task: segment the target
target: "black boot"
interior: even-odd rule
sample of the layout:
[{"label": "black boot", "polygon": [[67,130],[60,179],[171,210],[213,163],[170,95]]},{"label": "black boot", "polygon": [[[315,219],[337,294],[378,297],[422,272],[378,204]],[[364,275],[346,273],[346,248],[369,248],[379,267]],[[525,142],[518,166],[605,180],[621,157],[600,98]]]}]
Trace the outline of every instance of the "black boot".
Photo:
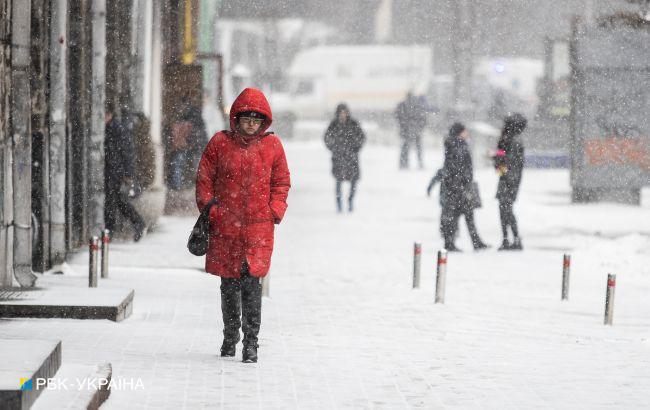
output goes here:
[{"label": "black boot", "polygon": [[236,343],[238,342],[232,342],[228,340],[224,340],[221,349],[221,357],[234,357],[236,353]]},{"label": "black boot", "polygon": [[337,203],[337,212],[340,213],[343,211],[342,201],[340,197],[336,199]]},{"label": "black boot", "polygon": [[509,250],[511,249],[511,246],[508,240],[509,239],[503,239],[501,246],[497,249],[500,251]]},{"label": "black boot", "polygon": [[240,334],[239,330],[241,326],[241,284],[239,279],[229,278],[221,278],[221,307],[224,326],[223,335],[223,343],[221,349],[221,357],[230,357],[234,356],[236,351],[235,347],[240,339]]},{"label": "black boot", "polygon": [[447,250],[449,252],[462,252],[462,250],[461,249],[456,247],[455,244],[451,243],[449,243],[445,245],[445,250]]},{"label": "black boot", "polygon": [[242,362],[247,363],[256,363],[258,358],[257,354],[257,350],[258,346],[256,343],[248,343],[244,345],[242,353]]},{"label": "black boot", "polygon": [[515,237],[511,246],[510,247],[511,250],[523,250],[523,246],[519,237]]},{"label": "black boot", "polygon": [[480,240],[477,241],[473,243],[474,250],[484,250],[490,248],[490,245],[486,244]]}]

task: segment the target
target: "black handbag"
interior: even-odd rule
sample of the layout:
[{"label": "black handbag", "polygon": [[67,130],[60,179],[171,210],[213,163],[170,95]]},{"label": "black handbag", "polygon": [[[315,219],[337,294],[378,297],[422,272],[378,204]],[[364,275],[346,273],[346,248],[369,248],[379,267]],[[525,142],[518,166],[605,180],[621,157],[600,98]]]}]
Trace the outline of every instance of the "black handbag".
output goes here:
[{"label": "black handbag", "polygon": [[479,187],[477,182],[472,182],[469,186],[469,190],[465,192],[467,204],[470,209],[474,209],[482,207],[482,203],[480,195]]},{"label": "black handbag", "polygon": [[210,221],[209,218],[211,207],[216,203],[216,199],[211,199],[201,212],[192,230],[188,240],[187,247],[190,253],[196,256],[202,256],[206,254],[209,242]]}]

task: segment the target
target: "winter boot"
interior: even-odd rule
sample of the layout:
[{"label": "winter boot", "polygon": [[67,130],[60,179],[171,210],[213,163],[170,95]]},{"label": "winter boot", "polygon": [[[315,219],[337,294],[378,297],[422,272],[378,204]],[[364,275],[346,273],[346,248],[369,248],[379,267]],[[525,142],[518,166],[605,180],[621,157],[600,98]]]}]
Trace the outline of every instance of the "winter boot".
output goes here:
[{"label": "winter boot", "polygon": [[519,237],[515,237],[511,246],[510,247],[511,250],[523,250],[523,247],[521,241]]},{"label": "winter boot", "polygon": [[224,340],[221,349],[221,357],[234,357],[236,353],[236,342],[232,342],[228,340]]},{"label": "winter boot", "polygon": [[338,198],[337,199],[337,212],[340,213],[343,211],[342,201],[340,197]]},{"label": "winter boot", "polygon": [[445,250],[447,250],[449,252],[462,252],[462,250],[461,249],[456,247],[455,244],[451,243],[449,243],[445,245]]},{"label": "winter boot", "polygon": [[256,363],[258,358],[257,354],[257,350],[258,346],[256,343],[248,343],[244,345],[242,353],[242,362],[247,363]]},{"label": "winter boot", "polygon": [[511,248],[511,246],[508,240],[504,238],[501,245],[498,249],[499,251],[510,250]]},{"label": "winter boot", "polygon": [[354,209],[353,203],[352,199],[351,201],[350,199],[348,202],[348,210],[349,212],[353,212],[353,207]]},{"label": "winter boot", "polygon": [[486,244],[480,240],[473,242],[474,251],[475,250],[479,251],[480,250],[484,250],[490,248],[490,245]]}]

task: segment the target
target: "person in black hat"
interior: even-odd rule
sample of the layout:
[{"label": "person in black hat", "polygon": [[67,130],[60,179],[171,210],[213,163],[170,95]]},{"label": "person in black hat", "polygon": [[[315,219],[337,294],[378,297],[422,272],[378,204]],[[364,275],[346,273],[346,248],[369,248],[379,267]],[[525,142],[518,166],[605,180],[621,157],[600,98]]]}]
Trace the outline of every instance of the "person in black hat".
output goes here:
[{"label": "person in black hat", "polygon": [[342,187],[343,181],[350,181],[350,189],[348,199],[348,211],[353,212],[353,202],[356,190],[357,183],[360,177],[359,157],[359,153],[365,141],[365,135],[359,123],[351,117],[349,109],[345,104],[342,103],[337,106],[335,116],[329,125],[325,133],[324,138],[325,145],[332,152],[332,173],[336,180],[336,203],[338,212],[342,212],[343,208],[342,199]]},{"label": "person in black hat", "polygon": [[450,127],[449,134],[444,143],[445,155],[442,177],[441,192],[444,192],[444,198],[440,198],[443,206],[441,216],[441,231],[445,244],[445,249],[452,252],[460,250],[454,244],[459,218],[464,215],[474,249],[481,250],[490,247],[483,242],[479,236],[474,222],[473,205],[470,197],[473,181],[473,168],[470,149],[468,144],[469,132],[462,123],[456,122]]},{"label": "person in black hat", "polygon": [[[524,149],[521,136],[527,125],[527,119],[522,115],[517,113],[508,116],[504,119],[504,124],[494,157],[495,167],[500,176],[498,184],[496,197],[499,202],[499,208],[503,240],[499,250],[522,250],[523,246],[520,238],[516,219],[513,210],[513,205],[516,200],[521,182],[524,163]],[[508,239],[508,227],[511,231],[514,239],[510,243]]]}]

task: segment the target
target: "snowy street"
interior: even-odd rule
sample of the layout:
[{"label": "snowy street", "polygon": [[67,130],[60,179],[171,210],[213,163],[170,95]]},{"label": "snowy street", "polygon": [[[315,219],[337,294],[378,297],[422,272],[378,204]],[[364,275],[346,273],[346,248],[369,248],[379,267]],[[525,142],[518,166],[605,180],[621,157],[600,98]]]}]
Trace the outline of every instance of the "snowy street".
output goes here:
[{"label": "snowy street", "polygon": [[[585,408],[647,408],[650,398],[650,194],[646,188],[640,207],[613,204],[571,205],[568,170],[524,170],[521,194],[515,206],[524,247],[524,252],[496,252],[501,239],[495,194],[498,176],[489,167],[476,170],[484,205],[475,215],[480,235],[492,248],[483,252],[473,252],[463,219],[457,244],[464,252],[449,255],[445,305],[434,304],[435,257],[442,244],[439,232],[438,185],[432,198],[425,197],[427,183],[442,161],[442,153],[429,148],[425,153],[426,170],[398,171],[398,147],[369,145],[361,152],[361,176],[354,213],[336,214],[329,154],[321,142],[284,142],[293,181],[285,220],[277,227],[270,277],[270,298],[264,298],[258,364],[241,364],[241,343],[234,358],[219,358],[222,328],[218,279],[202,272],[203,260],[189,254],[184,246],[195,218],[163,217],[157,230],[138,243],[113,244],[110,276],[98,285],[135,288],[134,314],[122,322],[43,319],[0,320],[0,335],[11,338],[62,339],[64,364],[112,363],[113,377],[142,378],[144,390],[113,389],[103,408],[195,409],[200,408],[328,409],[351,408]],[[614,325],[602,325],[607,273],[617,273]],[[86,286],[87,254],[82,251],[70,260],[74,272],[63,279]],[[411,290],[414,241],[423,242],[421,289]],[[562,254],[571,253],[572,265],[569,301],[561,301]],[[53,408],[39,400],[34,408]],[[54,280],[46,274],[40,281]]]}]

